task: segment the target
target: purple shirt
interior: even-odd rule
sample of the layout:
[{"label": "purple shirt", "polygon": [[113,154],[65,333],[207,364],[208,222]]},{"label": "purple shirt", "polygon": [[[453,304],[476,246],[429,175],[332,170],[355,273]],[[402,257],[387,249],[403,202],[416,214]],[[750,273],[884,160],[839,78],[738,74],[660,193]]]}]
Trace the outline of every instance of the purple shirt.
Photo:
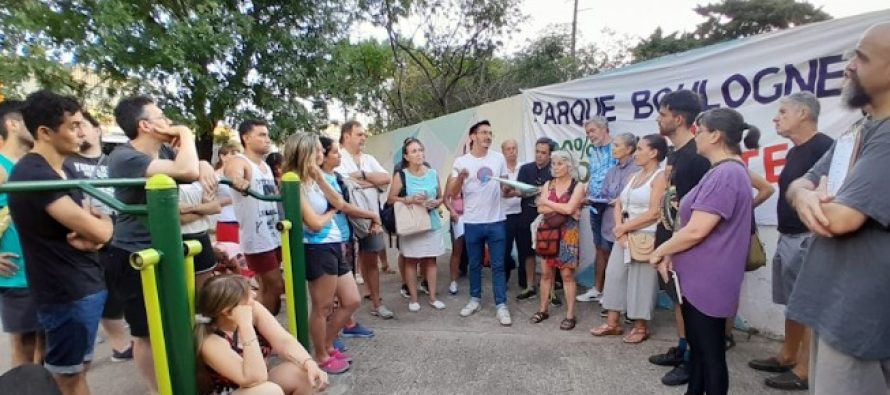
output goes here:
[{"label": "purple shirt", "polygon": [[753,202],[750,179],[746,168],[738,162],[726,162],[710,170],[697,185],[680,202],[680,215],[682,224],[688,224],[694,210],[721,216],[721,220],[702,242],[686,251],[674,255],[673,260],[683,295],[693,305],[708,316],[726,318],[734,316],[737,310],[752,231]]}]

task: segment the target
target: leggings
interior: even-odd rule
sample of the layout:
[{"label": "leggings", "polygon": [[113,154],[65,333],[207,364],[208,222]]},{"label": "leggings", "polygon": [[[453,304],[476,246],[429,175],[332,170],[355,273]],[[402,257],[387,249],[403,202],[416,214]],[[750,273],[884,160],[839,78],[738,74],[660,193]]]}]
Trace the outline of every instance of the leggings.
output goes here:
[{"label": "leggings", "polygon": [[691,395],[707,394],[712,395],[722,395],[728,393],[729,379],[725,351],[725,328],[726,318],[718,318],[709,316],[701,312],[685,298],[681,308],[685,324],[687,339],[690,346],[690,354],[689,369],[690,377],[686,394]]}]

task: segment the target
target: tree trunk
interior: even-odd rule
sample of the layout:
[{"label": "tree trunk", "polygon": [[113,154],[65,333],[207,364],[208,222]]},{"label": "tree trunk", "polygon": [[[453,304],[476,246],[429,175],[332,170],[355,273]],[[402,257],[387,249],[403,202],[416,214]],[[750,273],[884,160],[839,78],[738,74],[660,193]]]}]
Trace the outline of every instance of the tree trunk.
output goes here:
[{"label": "tree trunk", "polygon": [[214,137],[212,128],[208,129],[200,128],[196,136],[196,146],[199,159],[213,163],[213,155]]}]

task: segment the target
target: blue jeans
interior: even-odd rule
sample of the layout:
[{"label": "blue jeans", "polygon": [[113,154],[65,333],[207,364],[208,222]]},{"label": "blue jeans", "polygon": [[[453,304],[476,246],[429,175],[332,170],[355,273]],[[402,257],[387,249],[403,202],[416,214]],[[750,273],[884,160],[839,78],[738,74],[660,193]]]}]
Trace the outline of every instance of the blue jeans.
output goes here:
[{"label": "blue jeans", "polygon": [[92,360],[94,347],[99,324],[107,295],[107,290],[102,290],[69,303],[38,306],[38,318],[45,331],[46,343],[45,366],[49,371],[55,374],[76,374],[83,371],[84,363]]},{"label": "blue jeans", "polygon": [[481,299],[482,293],[481,275],[486,244],[488,245],[493,286],[496,306],[506,304],[506,282],[504,266],[504,260],[506,245],[506,227],[505,220],[493,223],[477,224],[465,224],[465,241],[469,259],[470,294],[473,299]]}]

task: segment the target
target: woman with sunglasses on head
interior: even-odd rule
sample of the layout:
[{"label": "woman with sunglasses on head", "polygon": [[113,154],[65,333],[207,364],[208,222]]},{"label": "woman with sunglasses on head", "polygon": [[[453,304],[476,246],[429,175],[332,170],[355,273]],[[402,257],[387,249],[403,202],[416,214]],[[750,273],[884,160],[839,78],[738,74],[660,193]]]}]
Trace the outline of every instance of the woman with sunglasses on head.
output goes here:
[{"label": "woman with sunglasses on head", "polygon": [[[301,211],[303,223],[307,278],[312,306],[310,317],[310,335],[316,359],[323,370],[334,375],[348,371],[351,358],[333,347],[333,343],[360,304],[360,298],[350,265],[343,257],[343,233],[348,232],[348,228],[342,228],[344,221],[337,221],[337,215],[347,215],[371,219],[373,223],[372,230],[379,231],[380,221],[377,213],[360,209],[346,202],[337,187],[331,185],[321,168],[325,160],[323,147],[317,135],[306,133],[295,133],[285,140],[283,170],[296,172],[301,178]],[[339,301],[339,308],[333,311],[335,295]]]},{"label": "woman with sunglasses on head", "polygon": [[698,153],[710,161],[712,167],[701,180],[680,202],[680,228],[669,240],[662,244],[651,254],[650,259],[665,280],[669,278],[669,270],[675,269],[682,295],[681,310],[685,324],[687,339],[691,347],[690,372],[687,394],[727,394],[729,378],[725,354],[725,321],[736,314],[752,234],[753,214],[753,202],[750,177],[741,157],[741,142],[749,149],[757,148],[760,133],[758,129],[746,123],[736,110],[722,108],[708,111],[700,115],[696,122],[698,129],[695,139]]},{"label": "woman with sunglasses on head", "polygon": [[[400,251],[405,261],[405,269],[404,278],[407,283],[410,297],[409,311],[416,312],[421,308],[418,300],[417,267],[419,266],[424,270],[429,292],[429,304],[437,310],[445,309],[445,304],[436,298],[437,276],[436,258],[444,254],[444,237],[441,230],[442,224],[437,209],[443,202],[437,171],[426,165],[424,146],[418,139],[410,138],[405,141],[402,148],[402,170],[393,178],[387,202],[393,205],[397,202],[418,207],[430,217],[431,229],[412,235],[400,236]],[[399,196],[401,189],[405,189],[405,196]]]}]

